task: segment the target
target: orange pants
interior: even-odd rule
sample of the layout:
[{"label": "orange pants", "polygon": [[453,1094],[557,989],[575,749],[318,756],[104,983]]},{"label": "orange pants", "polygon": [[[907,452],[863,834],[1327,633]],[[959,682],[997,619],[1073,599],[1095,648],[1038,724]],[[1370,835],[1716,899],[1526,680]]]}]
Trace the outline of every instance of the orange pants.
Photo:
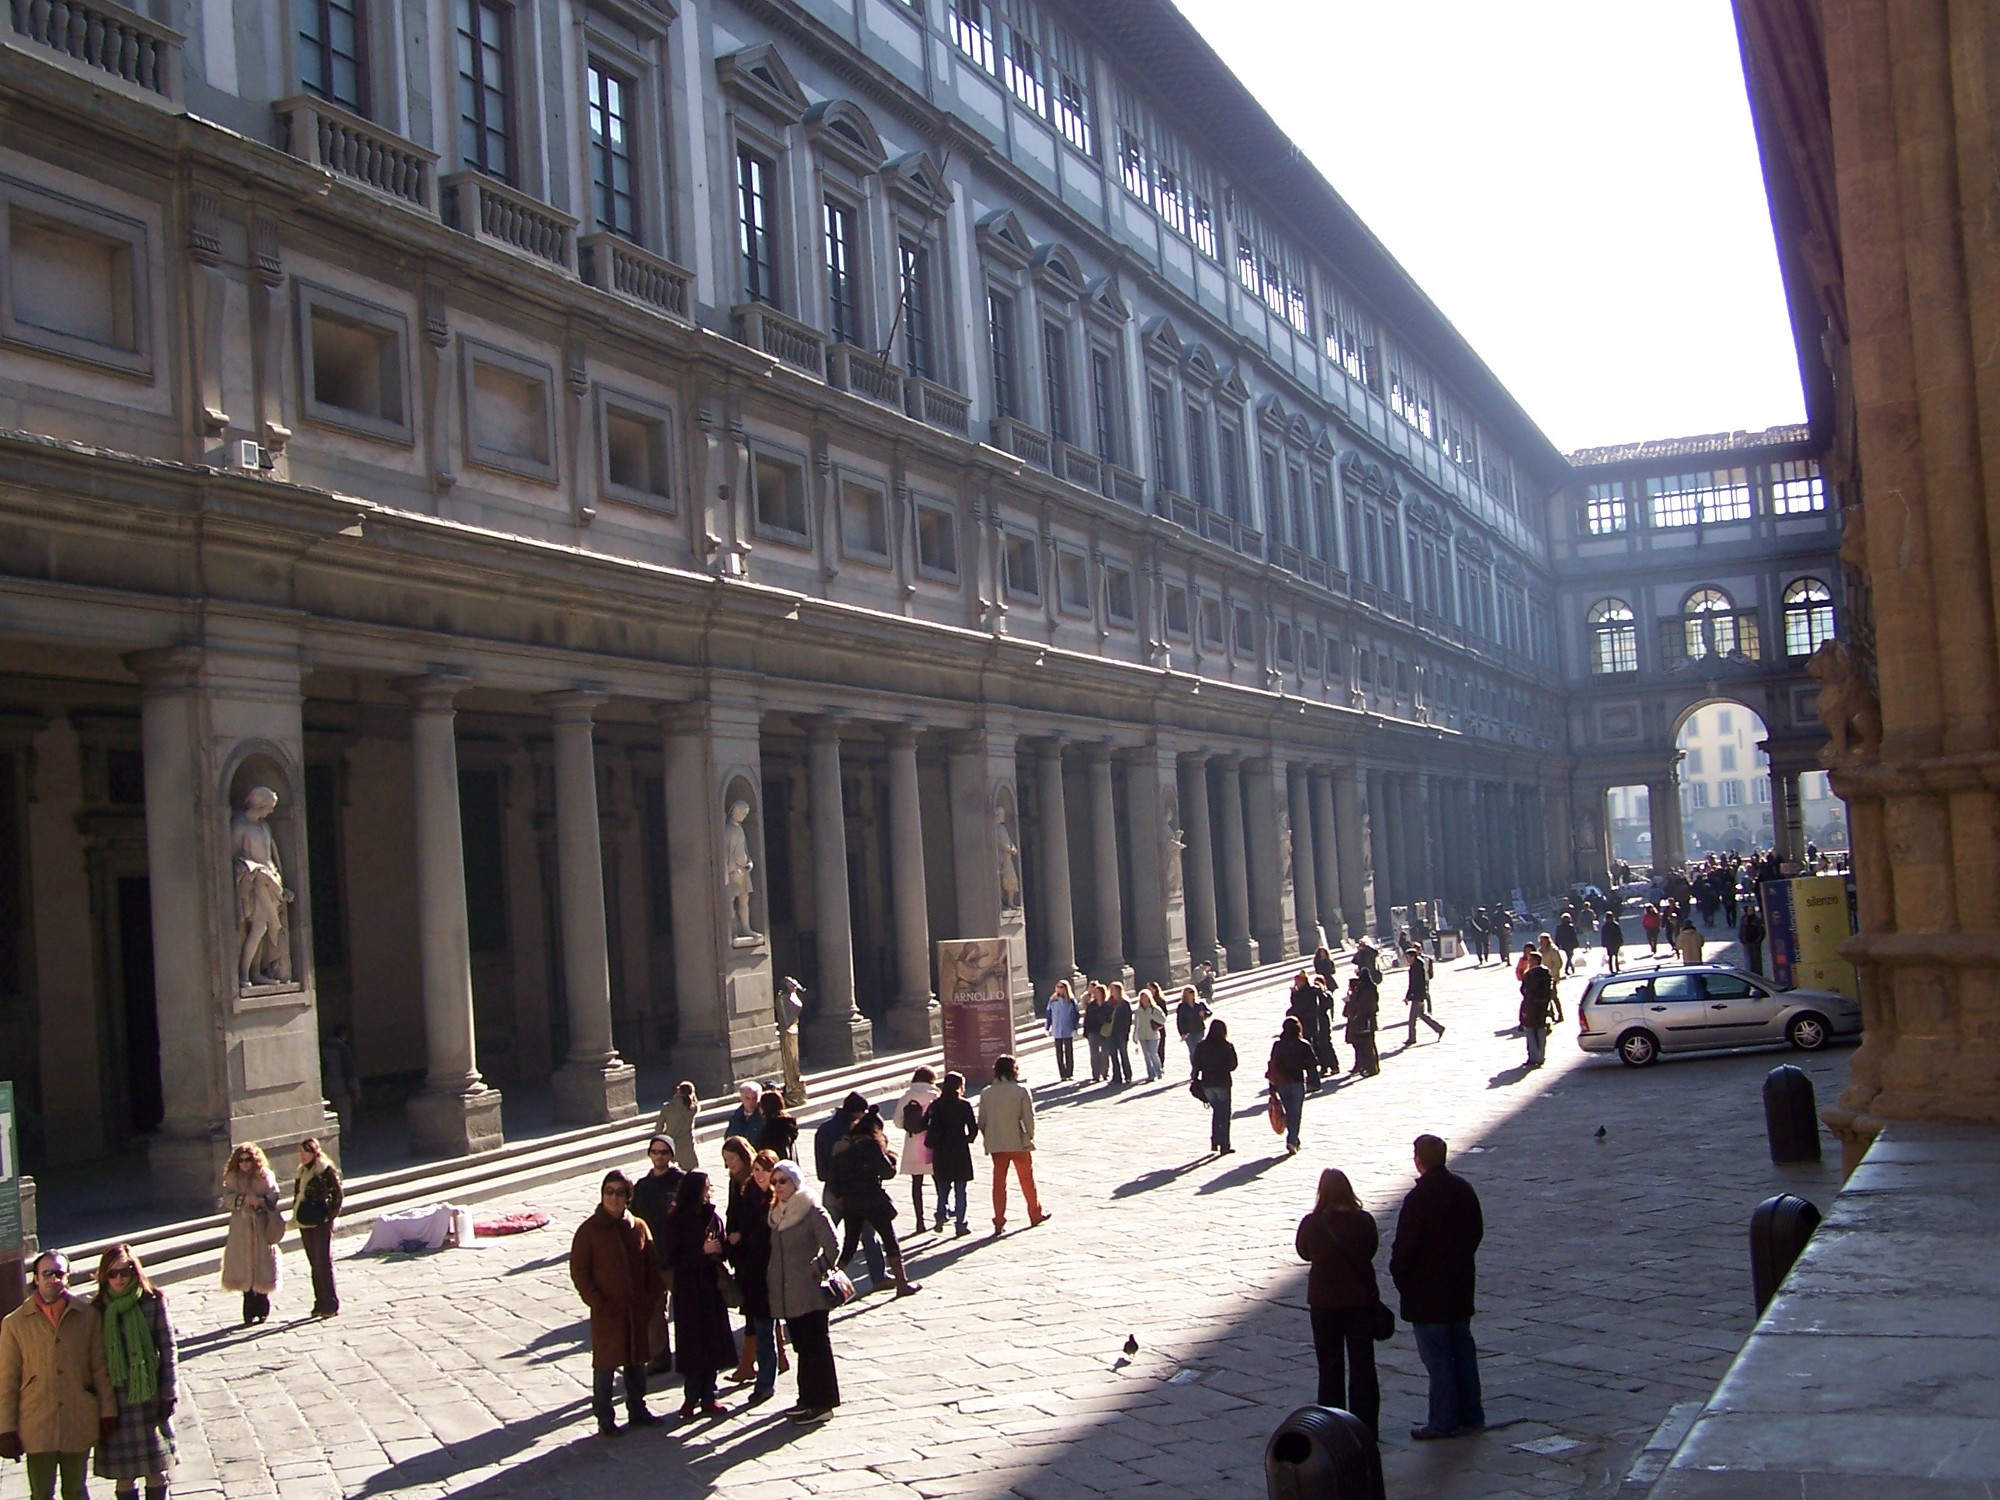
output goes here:
[{"label": "orange pants", "polygon": [[1004,1227],[1007,1206],[1006,1177],[1010,1165],[1016,1174],[1031,1224],[1043,1217],[1034,1179],[1031,1152],[995,1152],[991,1158],[993,1173],[993,1220],[996,1230]]}]

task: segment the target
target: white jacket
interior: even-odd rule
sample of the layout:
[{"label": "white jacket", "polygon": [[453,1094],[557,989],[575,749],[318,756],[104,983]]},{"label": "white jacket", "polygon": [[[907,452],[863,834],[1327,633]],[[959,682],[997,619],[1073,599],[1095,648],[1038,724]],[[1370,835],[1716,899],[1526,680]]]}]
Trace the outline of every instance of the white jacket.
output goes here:
[{"label": "white jacket", "polygon": [[[903,1146],[899,1156],[898,1170],[900,1175],[928,1176],[932,1169],[932,1154],[925,1142],[923,1131],[913,1133],[905,1131],[903,1135]],[[942,1093],[934,1083],[913,1083],[896,1105],[892,1119],[900,1128],[905,1106],[914,1099],[926,1110]]]}]

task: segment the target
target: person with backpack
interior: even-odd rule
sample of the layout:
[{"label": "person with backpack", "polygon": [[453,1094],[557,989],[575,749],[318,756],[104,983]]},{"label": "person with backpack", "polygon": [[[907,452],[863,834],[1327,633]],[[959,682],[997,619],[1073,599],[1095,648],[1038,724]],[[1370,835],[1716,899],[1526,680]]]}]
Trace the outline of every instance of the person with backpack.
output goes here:
[{"label": "person with backpack", "polygon": [[1405,1047],[1415,1045],[1419,1020],[1429,1026],[1440,1040],[1446,1032],[1444,1025],[1436,1021],[1430,1010],[1431,984],[1433,973],[1433,963],[1414,942],[1404,951],[1408,962],[1408,1033]]},{"label": "person with backpack", "polygon": [[1203,1038],[1211,1013],[1210,1008],[1200,995],[1195,985],[1188,985],[1183,988],[1175,1013],[1176,1028],[1189,1054],[1190,1066],[1193,1070],[1195,1050]]},{"label": "person with backpack", "polygon": [[844,1266],[857,1250],[864,1226],[872,1228],[880,1239],[898,1298],[920,1292],[921,1284],[908,1280],[904,1257],[893,1227],[896,1208],[882,1185],[897,1173],[897,1157],[887,1147],[883,1122],[877,1109],[870,1107],[853,1122],[844,1137],[835,1145],[830,1162],[829,1186],[840,1194],[843,1213],[843,1240],[839,1263]]},{"label": "person with backpack", "polygon": [[[933,1171],[932,1154],[926,1142],[929,1109],[939,1096],[934,1069],[921,1065],[914,1072],[911,1083],[896,1108],[895,1117],[903,1133],[902,1151],[899,1156],[899,1174],[910,1178],[913,1208],[917,1230],[921,1230],[926,1220],[924,1205],[924,1181]],[[941,1218],[943,1207],[941,1199],[938,1205]]]},{"label": "person with backpack", "polygon": [[964,1075],[949,1070],[943,1077],[940,1095],[928,1108],[925,1143],[931,1157],[936,1194],[935,1232],[942,1234],[948,1216],[955,1217],[956,1237],[963,1238],[970,1233],[967,1221],[967,1191],[975,1173],[970,1145],[980,1132],[976,1112],[964,1096]]}]

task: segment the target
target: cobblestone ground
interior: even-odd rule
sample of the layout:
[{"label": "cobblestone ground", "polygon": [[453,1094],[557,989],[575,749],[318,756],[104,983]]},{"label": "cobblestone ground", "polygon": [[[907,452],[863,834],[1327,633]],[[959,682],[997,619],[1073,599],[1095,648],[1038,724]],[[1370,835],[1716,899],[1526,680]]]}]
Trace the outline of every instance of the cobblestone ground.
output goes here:
[{"label": "cobblestone ground", "polygon": [[[1486,1206],[1477,1334],[1492,1429],[1479,1437],[1414,1446],[1406,1432],[1423,1418],[1425,1381],[1406,1326],[1381,1351],[1385,1468],[1392,1497],[1610,1496],[1655,1462],[1641,1450],[1679,1406],[1707,1395],[1753,1323],[1745,1226],[1757,1200],[1787,1188],[1827,1204],[1838,1166],[1773,1168],[1764,1149],[1759,1085],[1775,1053],[1673,1060],[1641,1072],[1577,1052],[1572,1024],[1557,1029],[1546,1070],[1524,1072],[1509,971],[1460,963],[1441,970],[1437,1011],[1449,1034],[1399,1052],[1400,1031],[1384,1031],[1384,1073],[1309,1100],[1303,1155],[1287,1160],[1252,1089],[1283,1004],[1275,990],[1224,1009],[1244,1058],[1233,1157],[1208,1157],[1205,1111],[1188,1096],[1179,1049],[1163,1083],[1119,1091],[1058,1085],[1046,1046],[1025,1064],[1041,1108],[1038,1173],[1052,1222],[1002,1237],[915,1241],[917,1298],[864,1297],[833,1324],[845,1403],[833,1423],[803,1431],[777,1415],[793,1400],[788,1376],[775,1403],[684,1428],[664,1427],[608,1442],[590,1435],[586,1334],[564,1264],[571,1227],[595,1204],[594,1179],[541,1190],[516,1205],[555,1215],[549,1230],[460,1252],[339,1262],[345,1313],[330,1324],[297,1320],[309,1296],[295,1244],[271,1325],[239,1330],[234,1299],[205,1284],[171,1292],[184,1352],[179,1495],[258,1497],[709,1495],[1066,1496],[1235,1497],[1263,1494],[1262,1449],[1277,1421],[1313,1398],[1314,1374],[1293,1233],[1322,1165],[1344,1166],[1389,1237],[1418,1131],[1441,1133]],[[1850,1054],[1841,1049],[1803,1060],[1824,1101],[1844,1083]],[[973,1219],[989,1185],[982,1157]]]}]

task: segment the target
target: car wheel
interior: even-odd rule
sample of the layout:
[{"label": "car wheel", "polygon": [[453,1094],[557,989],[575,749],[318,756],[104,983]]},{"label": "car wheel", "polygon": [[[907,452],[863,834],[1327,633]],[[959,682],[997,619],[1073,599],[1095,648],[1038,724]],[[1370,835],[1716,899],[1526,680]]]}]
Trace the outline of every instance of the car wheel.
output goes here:
[{"label": "car wheel", "polygon": [[1830,1026],[1824,1018],[1814,1013],[1803,1013],[1792,1020],[1787,1029],[1787,1039],[1791,1046],[1802,1051],[1817,1051],[1825,1046],[1830,1036]]},{"label": "car wheel", "polygon": [[1632,1067],[1644,1067],[1657,1061],[1659,1050],[1655,1038],[1645,1030],[1635,1029],[1624,1034],[1618,1040],[1617,1051],[1622,1063]]}]

